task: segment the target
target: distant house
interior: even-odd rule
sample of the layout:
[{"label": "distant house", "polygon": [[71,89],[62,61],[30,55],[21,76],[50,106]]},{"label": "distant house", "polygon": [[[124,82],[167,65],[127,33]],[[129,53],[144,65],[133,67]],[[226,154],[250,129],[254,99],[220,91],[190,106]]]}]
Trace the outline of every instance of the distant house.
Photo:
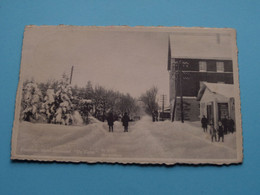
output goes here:
[{"label": "distant house", "polygon": [[170,107],[166,107],[162,113],[162,110],[159,110],[159,120],[162,121],[166,120],[170,120],[171,117],[170,112]]},{"label": "distant house", "polygon": [[183,106],[184,120],[188,120],[195,121],[200,119],[200,114],[199,103],[197,100],[197,96],[202,82],[215,83],[220,83],[233,84],[233,74],[232,51],[229,34],[219,33],[218,34],[214,33],[174,33],[169,36],[168,57],[168,64],[167,68],[169,73],[169,96],[171,112],[171,116],[175,115],[175,120],[180,120],[181,116],[180,97],[183,96]]},{"label": "distant house", "polygon": [[203,82],[199,91],[197,98],[198,101],[200,101],[200,114],[201,116],[205,115],[208,119],[210,121],[214,123],[215,127],[216,127],[218,120],[222,120],[224,118],[228,116],[232,118],[235,122],[235,108],[234,103],[235,105],[234,94],[234,85],[230,84],[226,84],[212,83]]}]

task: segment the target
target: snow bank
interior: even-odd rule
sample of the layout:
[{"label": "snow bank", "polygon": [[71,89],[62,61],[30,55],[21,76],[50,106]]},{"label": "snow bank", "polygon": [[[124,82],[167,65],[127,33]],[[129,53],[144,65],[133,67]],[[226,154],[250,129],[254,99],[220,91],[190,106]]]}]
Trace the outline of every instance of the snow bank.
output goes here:
[{"label": "snow bank", "polygon": [[78,111],[74,111],[72,116],[73,118],[73,125],[83,125],[84,123],[84,122],[79,112]]},{"label": "snow bank", "polygon": [[91,115],[88,117],[90,123],[92,124],[93,123],[104,123],[100,121]]}]

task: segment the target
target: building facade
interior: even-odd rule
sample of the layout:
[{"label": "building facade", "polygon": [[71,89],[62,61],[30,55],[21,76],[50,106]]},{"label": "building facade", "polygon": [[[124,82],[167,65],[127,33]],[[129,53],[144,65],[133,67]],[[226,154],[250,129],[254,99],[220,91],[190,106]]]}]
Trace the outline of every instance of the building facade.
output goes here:
[{"label": "building facade", "polygon": [[198,96],[197,98],[200,103],[200,114],[201,116],[205,115],[208,119],[214,126],[216,129],[219,120],[221,121],[225,118],[230,117],[234,122],[235,120],[235,103],[234,90],[234,86],[233,84],[211,83],[203,82],[199,91]]},{"label": "building facade", "polygon": [[229,39],[228,35],[212,34],[203,35],[199,34],[190,34],[183,35],[179,34],[175,35],[174,34],[169,37],[168,60],[169,81],[170,83],[169,96],[172,120],[179,120],[183,117],[184,120],[197,121],[201,118],[199,101],[197,99],[198,93],[203,82],[216,83],[233,84],[233,65],[231,55],[231,50],[227,44]]}]

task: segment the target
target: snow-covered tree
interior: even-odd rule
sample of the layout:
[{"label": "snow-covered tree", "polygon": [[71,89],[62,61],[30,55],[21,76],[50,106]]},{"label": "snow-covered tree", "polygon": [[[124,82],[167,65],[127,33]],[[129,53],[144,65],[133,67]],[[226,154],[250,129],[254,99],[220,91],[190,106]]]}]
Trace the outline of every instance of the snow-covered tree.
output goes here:
[{"label": "snow-covered tree", "polygon": [[51,123],[53,118],[56,111],[55,104],[55,94],[54,89],[50,88],[46,90],[46,94],[43,100],[43,101],[40,112],[41,112],[43,116],[44,115],[47,122],[50,123]]},{"label": "snow-covered tree", "polygon": [[115,106],[116,104],[116,107],[120,114],[123,115],[126,111],[130,116],[134,115],[137,115],[139,110],[139,106],[137,105],[137,101],[129,94],[121,94],[117,100]]},{"label": "snow-covered tree", "polygon": [[53,123],[65,124],[66,125],[72,124],[73,119],[72,114],[73,110],[72,99],[73,99],[71,87],[69,83],[69,77],[65,74],[63,74],[62,78],[59,83],[57,87],[57,91],[55,92],[54,99],[53,111],[54,114],[51,121]]},{"label": "snow-covered tree", "polygon": [[21,119],[27,121],[34,121],[39,119],[39,111],[41,104],[42,94],[36,83],[32,80],[33,81],[26,81],[24,84],[23,89],[21,106],[22,108],[21,115]]},{"label": "snow-covered tree", "polygon": [[45,89],[44,93],[45,95],[43,99],[43,100],[40,111],[43,116],[45,116],[47,122],[50,123],[64,124],[67,125],[72,124],[73,117],[72,116],[73,109],[72,100],[73,99],[71,87],[69,83],[69,77],[65,74],[63,74],[62,79],[58,81],[53,81],[48,84],[48,89],[45,88],[47,87],[43,84],[40,85],[42,89]]}]

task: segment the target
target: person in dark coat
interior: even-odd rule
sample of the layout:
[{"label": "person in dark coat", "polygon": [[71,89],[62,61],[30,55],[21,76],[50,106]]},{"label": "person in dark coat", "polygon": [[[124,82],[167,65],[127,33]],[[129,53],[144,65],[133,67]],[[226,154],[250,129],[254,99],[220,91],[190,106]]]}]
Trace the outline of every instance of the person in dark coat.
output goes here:
[{"label": "person in dark coat", "polygon": [[125,112],[123,117],[122,118],[122,123],[124,127],[124,132],[128,132],[128,124],[130,119],[127,113]]},{"label": "person in dark coat", "polygon": [[155,112],[153,110],[152,115],[152,121],[155,122]]},{"label": "person in dark coat", "polygon": [[207,132],[207,128],[208,120],[205,116],[204,114],[201,120],[202,127],[204,132]]},{"label": "person in dark coat", "polygon": [[107,119],[108,124],[109,128],[109,132],[113,132],[114,118],[113,114],[114,113],[110,112]]},{"label": "person in dark coat", "polygon": [[234,129],[234,122],[232,118],[231,120],[230,116],[227,120],[227,127],[228,131],[232,133],[233,135]]},{"label": "person in dark coat", "polygon": [[224,130],[224,134],[227,134],[228,133],[227,122],[228,120],[226,115],[222,120],[222,122],[221,120]]},{"label": "person in dark coat", "polygon": [[223,125],[221,121],[219,121],[218,124],[218,143],[220,140],[220,138],[222,138],[222,142],[224,142],[224,129]]},{"label": "person in dark coat", "polygon": [[159,115],[158,111],[155,111],[155,118],[157,122],[158,120]]}]

